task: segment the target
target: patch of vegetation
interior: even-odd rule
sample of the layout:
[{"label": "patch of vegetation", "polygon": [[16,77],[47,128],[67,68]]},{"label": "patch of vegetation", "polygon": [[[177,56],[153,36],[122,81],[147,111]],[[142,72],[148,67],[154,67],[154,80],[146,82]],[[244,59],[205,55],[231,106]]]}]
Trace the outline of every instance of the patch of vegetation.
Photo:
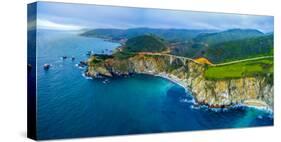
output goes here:
[{"label": "patch of vegetation", "polygon": [[145,54],[142,56],[149,58],[155,57],[158,58],[163,57],[160,55],[155,55]]},{"label": "patch of vegetation", "polygon": [[136,55],[136,53],[129,52],[125,52],[123,51],[121,52],[117,52],[112,55],[113,57],[118,59],[121,60],[127,59]]},{"label": "patch of vegetation", "polygon": [[88,60],[89,67],[90,66],[94,66],[94,65],[102,62],[103,60],[96,58],[96,56],[91,56]]},{"label": "patch of vegetation", "polygon": [[204,74],[205,78],[208,79],[213,80],[228,79],[232,79],[244,77],[259,76],[268,75],[273,74],[273,58],[269,58],[265,59],[260,59],[242,62],[219,66],[208,66]]},{"label": "patch of vegetation", "polygon": [[103,63],[101,62],[107,59],[113,58],[113,56],[111,55],[99,54],[95,54],[89,58],[88,61],[88,62],[90,66],[93,65],[101,63]]},{"label": "patch of vegetation", "polygon": [[[195,40],[176,44],[171,53],[175,55],[188,57],[191,58],[195,58],[204,57],[208,59],[213,63],[220,63],[238,60],[247,58],[251,58],[265,56],[272,56],[274,51],[273,42],[273,34],[265,34],[261,35],[256,32],[258,34],[249,34],[251,33],[255,33],[254,31],[250,31],[250,33],[246,35],[247,31],[240,32],[244,34],[245,32],[246,36],[240,36],[237,34],[237,37],[234,37],[235,34],[229,34],[234,38],[218,39],[213,39],[213,37],[216,37],[221,34],[215,34],[207,40],[197,41]],[[217,41],[208,41],[212,39]]]},{"label": "patch of vegetation", "polygon": [[190,41],[185,42],[177,43],[173,49],[171,50],[171,54],[181,56],[192,58],[202,57],[203,55],[201,51],[202,50],[204,49],[204,44],[197,43]]},{"label": "patch of vegetation", "polygon": [[115,62],[115,67],[118,71],[127,72],[129,71],[129,66],[127,61],[123,60],[119,60],[118,62]]},{"label": "patch of vegetation", "polygon": [[204,51],[206,52],[204,56],[211,60],[212,62],[217,63],[230,61],[248,58],[263,56],[272,56],[273,54],[273,35],[269,35],[265,36],[252,38],[247,38],[247,39],[231,41],[218,44],[209,47]]},{"label": "patch of vegetation", "polygon": [[103,60],[113,58],[115,56],[103,54],[94,54],[94,56],[98,59]]},{"label": "patch of vegetation", "polygon": [[207,44],[210,45],[216,44],[224,42],[236,40],[248,38],[253,37],[263,36],[265,35],[261,32],[257,30],[251,29],[230,29],[232,30],[228,30],[216,33],[202,34],[198,36],[193,40],[197,42],[202,42]]},{"label": "patch of vegetation", "polygon": [[122,49],[126,52],[160,52],[166,50],[167,46],[164,40],[154,35],[141,35],[143,36],[139,36],[129,39],[128,40],[125,44],[125,47]]}]

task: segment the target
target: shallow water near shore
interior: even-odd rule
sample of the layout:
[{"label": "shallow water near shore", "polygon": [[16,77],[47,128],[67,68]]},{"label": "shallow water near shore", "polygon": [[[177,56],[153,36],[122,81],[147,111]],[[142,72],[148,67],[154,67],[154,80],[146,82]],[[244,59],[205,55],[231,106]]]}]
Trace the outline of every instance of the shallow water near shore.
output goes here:
[{"label": "shallow water near shore", "polygon": [[[86,53],[90,50],[96,53],[102,53],[111,54],[109,52],[120,45],[117,43],[112,43],[101,39],[82,37],[74,33],[39,30],[37,42],[38,55],[37,60],[37,76],[38,80],[37,101],[37,117],[38,135],[39,139],[67,138],[76,137],[102,136],[168,132],[195,130],[204,130],[222,128],[233,128],[259,126],[269,126],[273,125],[273,114],[269,112],[249,107],[235,107],[222,110],[216,110],[203,107],[195,107],[193,98],[190,92],[174,82],[158,76],[140,74],[124,77],[118,77],[103,79],[91,79],[83,77],[84,68],[80,68],[76,66],[79,62],[88,59]],[[50,69],[46,71],[42,68],[45,63],[51,64]],[[74,61],[68,58],[72,56],[76,57]],[[66,60],[61,59],[62,56],[68,56]]]}]

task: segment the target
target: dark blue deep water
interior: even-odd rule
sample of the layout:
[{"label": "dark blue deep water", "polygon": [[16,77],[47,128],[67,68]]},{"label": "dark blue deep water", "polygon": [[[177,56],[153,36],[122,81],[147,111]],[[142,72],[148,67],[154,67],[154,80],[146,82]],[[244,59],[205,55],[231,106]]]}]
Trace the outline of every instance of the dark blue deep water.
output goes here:
[{"label": "dark blue deep water", "polygon": [[[82,76],[85,69],[75,66],[82,60],[87,60],[86,52],[91,50],[97,53],[116,48],[119,44],[104,41],[100,39],[83,37],[79,36],[75,33],[71,33],[39,30],[37,40],[37,59],[38,63],[37,68],[38,83],[37,94],[37,111],[38,139],[44,139],[82,137],[134,134],[164,132],[211,129],[222,128],[231,128],[255,126],[264,126],[273,125],[273,114],[268,112],[252,108],[242,107],[231,108],[226,110],[213,110],[203,107],[198,108],[193,106],[193,99],[190,93],[180,86],[168,80],[158,77],[147,75],[135,75],[128,77],[122,77],[107,79],[88,79]],[[47,71],[42,68],[45,63],[51,64],[51,68]],[[77,59],[73,61],[69,58],[62,60],[61,56],[73,56]]]}]

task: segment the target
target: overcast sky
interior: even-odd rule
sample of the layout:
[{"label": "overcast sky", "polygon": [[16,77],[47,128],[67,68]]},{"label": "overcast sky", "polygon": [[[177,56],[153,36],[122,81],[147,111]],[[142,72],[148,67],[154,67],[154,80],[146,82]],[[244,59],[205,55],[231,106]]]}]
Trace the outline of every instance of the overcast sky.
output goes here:
[{"label": "overcast sky", "polygon": [[249,15],[229,14],[225,14],[201,12],[167,10],[121,7],[103,6],[79,4],[53,3],[43,2],[39,2],[37,12],[37,27],[43,29],[70,30],[77,30],[87,28],[93,29],[96,28],[115,28],[124,29],[141,27],[158,28],[166,28],[189,29],[208,29],[223,30],[236,28],[247,29],[257,29],[263,32],[273,32],[273,16],[257,16]]}]

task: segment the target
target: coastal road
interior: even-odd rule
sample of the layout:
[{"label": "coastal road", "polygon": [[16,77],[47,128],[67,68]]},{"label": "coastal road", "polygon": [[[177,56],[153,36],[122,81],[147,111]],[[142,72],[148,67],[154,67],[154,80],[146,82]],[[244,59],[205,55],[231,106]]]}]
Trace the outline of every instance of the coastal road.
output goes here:
[{"label": "coastal road", "polygon": [[182,59],[188,60],[198,63],[200,63],[191,58],[181,56],[173,55],[165,53],[161,53],[147,52],[140,52],[137,54],[142,55],[155,55],[162,56],[166,56]]},{"label": "coastal road", "polygon": [[[186,57],[174,55],[169,54],[165,53],[161,53],[147,52],[140,52],[137,54],[144,55],[154,55],[163,56],[167,56],[175,58],[183,59],[195,62],[196,63],[201,64],[203,64],[199,62],[194,59]],[[258,57],[246,59],[239,60],[227,62],[226,63],[212,64],[209,65],[213,66],[220,66],[232,64],[237,63],[248,61],[256,60],[261,59],[273,58],[273,56],[261,56],[263,57]]]},{"label": "coastal road", "polygon": [[237,63],[248,61],[256,60],[261,59],[273,58],[273,56],[264,56],[262,57],[258,57],[246,59],[233,61],[224,63],[217,64],[213,64],[213,66],[219,66],[232,64]]}]

